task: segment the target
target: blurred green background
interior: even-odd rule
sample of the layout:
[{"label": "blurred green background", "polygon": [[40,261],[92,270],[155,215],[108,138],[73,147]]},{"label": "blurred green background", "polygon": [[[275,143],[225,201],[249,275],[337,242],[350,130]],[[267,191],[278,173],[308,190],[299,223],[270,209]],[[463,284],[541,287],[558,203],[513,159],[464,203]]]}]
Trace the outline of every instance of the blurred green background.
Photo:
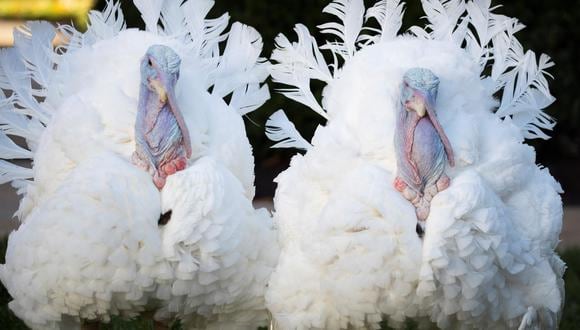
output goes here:
[{"label": "blurred green background", "polygon": [[[502,4],[497,12],[520,19],[527,27],[517,35],[526,49],[532,49],[538,54],[545,53],[551,56],[556,64],[550,71],[556,79],[551,82],[552,93],[558,100],[546,110],[559,121],[549,141],[535,140],[531,142],[538,151],[538,162],[550,168],[551,172],[562,184],[566,192],[563,197],[566,205],[580,204],[580,181],[575,176],[580,167],[580,51],[580,28],[576,27],[580,19],[580,0],[560,0],[546,1],[510,0],[501,2],[493,1],[493,5]],[[297,23],[304,23],[321,44],[323,40],[315,27],[334,18],[321,12],[329,0],[217,0],[215,6],[210,13],[211,18],[226,12],[230,13],[232,21],[239,21],[254,27],[262,34],[264,43],[264,56],[269,57],[274,47],[274,39],[278,33],[283,33],[295,41],[293,26]],[[265,197],[272,196],[275,188],[271,180],[282,170],[286,168],[290,157],[296,152],[292,150],[272,150],[267,147],[273,144],[264,136],[264,125],[266,120],[274,111],[283,108],[305,138],[310,139],[317,125],[324,122],[319,116],[297,103],[287,99],[273,91],[280,87],[269,81],[272,98],[261,109],[248,115],[246,126],[256,157],[257,197]],[[403,30],[422,21],[423,14],[419,0],[407,1]],[[140,15],[133,6],[131,1],[122,1],[122,7],[129,26],[143,26]],[[105,0],[97,1],[96,8],[104,8]],[[367,8],[375,3],[375,0],[364,0]],[[322,85],[313,87],[319,95]]]}]

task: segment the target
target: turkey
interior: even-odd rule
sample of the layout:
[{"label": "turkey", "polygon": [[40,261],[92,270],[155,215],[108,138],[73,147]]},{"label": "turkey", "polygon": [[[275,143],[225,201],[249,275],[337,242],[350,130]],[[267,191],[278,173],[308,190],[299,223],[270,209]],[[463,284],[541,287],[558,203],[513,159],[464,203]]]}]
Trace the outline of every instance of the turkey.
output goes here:
[{"label": "turkey", "polygon": [[[525,139],[546,138],[555,121],[542,110],[554,101],[548,87],[550,57],[525,51],[514,35],[524,27],[517,19],[498,14],[489,0],[422,0],[427,22],[425,27],[414,26],[400,35],[404,4],[396,0],[382,0],[366,10],[362,0],[333,0],[323,11],[339,19],[319,26],[329,40],[320,47],[305,25],[296,24],[297,41],[292,42],[282,33],[276,39],[271,72],[274,81],[286,85],[280,92],[326,118],[326,123],[317,127],[311,142],[304,139],[282,110],[271,115],[265,131],[276,147],[293,147],[306,151],[293,157],[289,168],[276,178],[278,185],[274,201],[281,251],[279,262],[270,280],[265,299],[278,329],[377,329],[382,319],[397,329],[410,317],[427,327],[473,329],[557,329],[564,296],[562,276],[566,266],[555,252],[562,223],[561,187],[544,167],[536,165],[534,148],[525,143]],[[310,88],[312,79],[325,84],[320,104]]]},{"label": "turkey", "polygon": [[[141,13],[147,30],[126,28],[119,2],[108,1],[104,10],[90,12],[88,29],[84,34],[67,25],[55,28],[47,22],[30,22],[15,31],[15,48],[0,51],[0,81],[1,93],[0,130],[0,183],[12,183],[22,198],[17,214],[22,225],[10,235],[5,264],[0,266],[0,279],[13,298],[9,308],[32,329],[91,328],[116,316],[131,318],[142,314],[164,325],[178,318],[186,329],[254,329],[269,322],[264,300],[265,286],[278,258],[276,234],[268,211],[253,209],[254,184],[253,159],[242,116],[260,107],[269,97],[268,87],[262,83],[268,75],[268,62],[260,56],[263,41],[255,29],[235,22],[228,31],[229,15],[205,19],[214,2],[209,0],[169,1],[134,1]],[[66,43],[54,50],[51,43],[57,31],[66,36]],[[13,159],[32,159],[32,169],[19,166]],[[13,136],[26,144],[20,147]]]}]

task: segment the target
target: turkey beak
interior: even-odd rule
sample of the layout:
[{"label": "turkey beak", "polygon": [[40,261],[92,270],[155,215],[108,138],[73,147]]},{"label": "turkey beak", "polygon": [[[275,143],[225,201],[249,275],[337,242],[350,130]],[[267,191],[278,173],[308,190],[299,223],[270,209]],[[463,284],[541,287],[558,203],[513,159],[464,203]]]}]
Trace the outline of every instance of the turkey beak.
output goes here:
[{"label": "turkey beak", "polygon": [[178,74],[170,74],[160,71],[158,75],[159,79],[154,79],[150,81],[150,85],[158,94],[161,102],[168,103],[169,108],[175,117],[182,134],[187,158],[190,158],[192,153],[190,135],[187,127],[185,123],[183,115],[178,106],[175,94],[175,87],[178,78]]},{"label": "turkey beak", "polygon": [[426,110],[427,106],[427,98],[421,93],[416,91],[411,99],[407,101],[405,105],[408,111],[415,111],[418,115],[421,118],[425,116],[427,112]]}]

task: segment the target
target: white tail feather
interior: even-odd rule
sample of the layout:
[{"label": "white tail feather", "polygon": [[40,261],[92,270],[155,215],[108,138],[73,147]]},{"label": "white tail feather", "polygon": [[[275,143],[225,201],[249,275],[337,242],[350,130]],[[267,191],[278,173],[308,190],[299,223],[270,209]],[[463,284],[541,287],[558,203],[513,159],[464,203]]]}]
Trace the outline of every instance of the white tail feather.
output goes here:
[{"label": "white tail feather", "polygon": [[32,94],[31,79],[21,58],[17,50],[13,48],[0,50],[0,65],[1,69],[0,76],[0,88],[7,90],[12,90],[14,94],[12,95],[15,105],[18,105],[20,111],[25,114],[37,119],[43,123],[47,123],[50,116],[40,105]]},{"label": "white tail feather", "polygon": [[297,24],[294,29],[298,38],[298,42],[292,43],[281,33],[275,38],[276,48],[272,54],[271,58],[279,63],[274,66],[273,70],[278,71],[282,71],[286,73],[293,73],[303,76],[307,76],[311,79],[315,79],[329,83],[333,78],[328,66],[321,52],[315,39],[310,33],[306,26],[301,24]]},{"label": "white tail feather", "polygon": [[490,0],[483,0],[467,3],[466,8],[468,16],[465,20],[471,24],[472,28],[466,35],[466,49],[478,63],[482,72],[488,64],[492,63],[491,79],[495,82],[494,92],[504,89],[501,102],[496,114],[503,118],[509,117],[521,129],[525,138],[529,139],[538,138],[547,139],[550,137],[542,130],[551,130],[556,122],[543,110],[554,102],[555,98],[550,93],[547,77],[552,77],[546,70],[554,65],[548,56],[543,54],[537,59],[535,53],[531,51],[524,52],[523,47],[513,35],[525,27],[515,19],[493,13]]},{"label": "white tail feather", "polygon": [[235,90],[232,95],[229,105],[235,108],[238,112],[242,116],[247,114],[255,110],[264,104],[270,97],[269,89],[267,85],[260,87],[259,84],[248,84],[250,85],[243,86]]},{"label": "white tail feather", "polygon": [[432,38],[436,40],[450,40],[455,41],[457,45],[460,45],[465,38],[467,31],[467,26],[468,20],[459,21],[466,10],[465,0],[422,0],[423,8],[430,23],[426,26],[431,32]]},{"label": "white tail feather", "polygon": [[550,93],[546,76],[548,76],[546,69],[550,68],[553,64],[548,56],[544,54],[540,56],[539,61],[536,63],[536,57],[534,52],[528,51],[520,60],[517,66],[512,70],[507,72],[498,79],[505,80],[501,105],[497,111],[497,115],[501,117],[506,117],[511,116],[515,124],[521,127],[526,138],[538,138],[547,139],[550,137],[541,130],[546,129],[551,130],[555,124],[554,120],[542,110],[554,102],[555,98]]},{"label": "white tail feather", "polygon": [[310,143],[304,139],[296,129],[293,123],[289,121],[283,110],[279,110],[270,116],[266,123],[266,135],[270,140],[278,142],[270,148],[295,148],[304,150],[308,150],[312,147]]},{"label": "white tail feather", "polygon": [[377,43],[381,41],[385,41],[394,39],[401,27],[402,23],[404,8],[404,3],[401,3],[400,0],[381,0],[372,7],[367,10],[365,17],[367,21],[372,18],[378,22],[380,26],[380,30],[366,27],[362,30],[366,30],[379,34],[374,36],[370,35],[361,35],[358,39],[366,44]]},{"label": "white tail feather", "polygon": [[[185,21],[185,27],[189,33],[192,40],[195,53],[201,54],[202,47],[208,38],[206,34],[206,22],[205,18],[206,16],[214,5],[214,1],[208,0],[200,0],[192,1],[190,0],[183,4],[181,8],[186,18]],[[223,29],[218,32],[219,37],[227,25],[227,20],[225,25],[223,25]],[[209,39],[214,39],[215,37],[209,36]]]},{"label": "white tail feather", "polygon": [[340,19],[341,23],[333,22],[326,23],[318,26],[322,33],[333,35],[339,38],[341,41],[330,42],[321,47],[330,50],[345,59],[352,57],[357,50],[356,44],[363,25],[363,18],[365,10],[363,0],[335,0],[324,8],[323,12],[331,14]]},{"label": "white tail feather", "polygon": [[43,90],[51,83],[54,72],[53,52],[52,42],[56,34],[55,29],[49,22],[29,22],[14,31],[14,44],[24,61],[28,73],[34,80],[38,84],[44,89],[36,91],[38,90],[30,89],[35,96],[46,96]]},{"label": "white tail feather", "polygon": [[9,108],[0,110],[0,130],[5,132],[7,134],[21,137],[26,139],[28,144],[37,143],[40,136],[40,130],[34,128],[40,128],[41,124],[34,119],[31,119],[24,115],[20,114]]},{"label": "white tail feather", "polygon": [[126,27],[123,14],[120,6],[120,2],[115,3],[113,0],[107,0],[105,9],[101,12],[99,11],[91,11],[89,14],[89,25],[87,31],[84,36],[85,40],[88,44],[94,44],[96,41],[111,38],[115,36]]},{"label": "white tail feather", "polygon": [[182,8],[181,1],[165,1],[162,8],[161,15],[161,21],[163,28],[163,33],[167,35],[176,36],[184,36],[187,32],[185,21],[185,17]]},{"label": "white tail feather", "polygon": [[32,153],[28,150],[18,146],[4,133],[0,131],[0,155],[5,159],[28,159],[32,158]]},{"label": "white tail feather", "polygon": [[328,120],[326,112],[320,105],[314,96],[310,89],[310,79],[316,79],[329,83],[333,79],[328,66],[318,47],[317,43],[308,30],[304,25],[299,24],[294,27],[298,37],[298,42],[292,43],[282,34],[276,37],[276,48],[273,52],[272,59],[278,62],[270,68],[270,73],[274,81],[295,87],[278,90],[283,94],[290,98],[307,106]]},{"label": "white tail feather", "polygon": [[227,39],[229,37],[225,34],[223,34],[229,23],[230,16],[227,12],[219,17],[214,19],[209,19],[205,20],[205,26],[204,30],[205,40],[205,45],[203,45],[201,54],[205,57],[211,57],[219,55],[219,43]]},{"label": "white tail feather", "polygon": [[15,180],[23,180],[32,178],[33,174],[32,169],[27,168],[15,165],[9,162],[0,159],[0,185],[8,182],[12,182]]},{"label": "white tail feather", "polygon": [[133,0],[134,4],[137,8],[141,14],[142,18],[145,23],[147,30],[157,34],[158,30],[158,24],[164,0]]},{"label": "white tail feather", "polygon": [[263,44],[260,34],[253,28],[237,22],[232,25],[225,48],[216,71],[214,74],[216,78],[212,94],[223,96],[227,95],[237,88],[244,86],[249,83],[258,83],[264,80],[267,76],[267,66],[264,60],[259,60],[259,56],[261,52]]}]

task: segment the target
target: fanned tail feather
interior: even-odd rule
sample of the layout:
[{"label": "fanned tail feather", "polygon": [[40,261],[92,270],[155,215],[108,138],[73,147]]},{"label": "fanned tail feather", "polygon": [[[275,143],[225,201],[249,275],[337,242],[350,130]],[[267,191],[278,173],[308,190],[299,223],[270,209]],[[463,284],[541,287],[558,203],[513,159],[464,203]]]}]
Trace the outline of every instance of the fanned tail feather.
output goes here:
[{"label": "fanned tail feather", "polygon": [[514,35],[525,27],[517,19],[492,13],[498,7],[491,7],[491,1],[487,0],[468,2],[465,6],[467,15],[464,21],[469,22],[472,28],[465,36],[467,51],[479,65],[482,72],[491,63],[491,78],[495,85],[493,92],[502,91],[501,103],[495,114],[502,118],[510,118],[522,131],[523,136],[528,139],[540,138],[545,139],[550,138],[543,130],[552,130],[556,122],[543,110],[556,100],[550,93],[547,77],[552,77],[546,70],[554,65],[549,56],[542,54],[538,59],[533,51],[525,51]]},{"label": "fanned tail feather", "polygon": [[49,22],[28,22],[28,23],[15,29],[14,34],[14,45],[22,57],[27,72],[37,84],[41,85],[41,89],[31,89],[31,93],[35,96],[46,96],[45,90],[51,82],[54,73],[53,50],[52,43],[55,36],[55,29]]},{"label": "fanned tail feather", "polygon": [[220,58],[219,63],[210,76],[214,78],[212,94],[224,97],[233,93],[229,105],[235,108],[242,115],[254,110],[263,104],[269,97],[269,92],[267,86],[260,87],[261,82],[265,80],[268,75],[268,69],[269,63],[264,59],[260,57],[263,44],[260,34],[252,27],[237,22],[232,25],[223,54]]},{"label": "fanned tail feather", "polygon": [[255,110],[265,103],[270,97],[269,89],[267,85],[263,85],[261,88],[258,84],[250,84],[237,89],[233,92],[231,100],[229,105],[237,109],[238,113],[243,116]]},{"label": "fanned tail feather", "polygon": [[49,113],[45,110],[33,96],[31,84],[32,84],[30,75],[25,65],[18,52],[15,48],[0,50],[0,65],[1,69],[0,76],[0,88],[7,90],[12,90],[13,103],[19,107],[21,112],[32,117],[37,119],[43,123],[47,123],[50,117]]},{"label": "fanned tail feather", "polygon": [[[180,36],[185,36],[187,32],[185,21],[185,16],[183,12],[181,1],[165,1],[162,8],[160,16],[164,34],[177,37]],[[187,41],[184,37],[183,41]]]},{"label": "fanned tail feather", "polygon": [[283,110],[278,110],[266,121],[266,135],[270,140],[278,142],[270,148],[295,148],[304,150],[308,150],[312,147],[310,143],[304,139],[296,129],[294,125],[287,117]]},{"label": "fanned tail feather", "polygon": [[158,31],[158,24],[160,17],[161,11],[163,7],[164,0],[133,0],[134,4],[138,9],[145,24],[147,30],[157,34]]},{"label": "fanned tail feather", "polygon": [[23,180],[28,179],[33,177],[32,169],[26,168],[21,166],[15,165],[9,162],[0,159],[0,184],[3,184],[17,180]]},{"label": "fanned tail feather", "polygon": [[258,83],[264,80],[268,74],[266,60],[259,58],[263,44],[260,34],[253,28],[237,22],[232,25],[224,51],[216,70],[213,74],[215,77],[214,87],[212,94],[223,97],[229,94],[238,88],[245,88],[246,84]]},{"label": "fanned tail feather", "polygon": [[417,35],[424,37],[428,35],[430,39],[455,41],[456,45],[460,46],[465,38],[467,33],[467,27],[469,20],[462,18],[466,10],[465,0],[422,0],[422,5],[429,23],[426,27],[430,32],[422,28],[414,26],[410,30]]},{"label": "fanned tail feather", "polygon": [[333,79],[328,66],[318,47],[317,42],[304,25],[298,24],[294,27],[298,37],[298,42],[292,43],[282,34],[278,35],[275,40],[276,44],[276,48],[273,52],[271,58],[278,62],[270,68],[270,73],[274,81],[295,87],[278,90],[284,95],[307,106],[326,119],[328,119],[326,112],[315,98],[310,89],[310,79],[316,79],[329,83]]},{"label": "fanned tail feather", "polygon": [[115,2],[112,0],[107,0],[106,6],[103,12],[93,10],[89,14],[89,26],[87,31],[85,34],[85,38],[90,45],[99,40],[108,39],[113,37],[126,28],[123,12],[120,7],[120,2]]},{"label": "fanned tail feather", "polygon": [[[185,26],[192,40],[194,51],[199,54],[203,54],[202,50],[205,44],[210,40],[214,40],[222,34],[226,27],[229,19],[225,19],[225,24],[216,24],[216,21],[211,25],[205,18],[206,16],[214,5],[214,1],[206,0],[201,0],[197,1],[189,1],[180,6],[185,17]],[[219,41],[211,43],[214,44],[220,43]],[[217,31],[217,35],[213,34]]]},{"label": "fanned tail feather", "polygon": [[356,44],[362,28],[365,8],[362,0],[335,0],[323,9],[323,12],[336,16],[342,23],[333,22],[325,23],[318,26],[322,33],[333,35],[339,38],[341,41],[329,42],[321,48],[332,50],[336,54],[346,59],[350,58],[356,53],[357,49]]},{"label": "fanned tail feather", "polygon": [[377,35],[372,35],[364,34],[359,37],[359,41],[363,42],[368,45],[368,44],[391,40],[395,38],[401,28],[404,10],[404,3],[401,3],[400,0],[382,0],[377,2],[374,6],[368,9],[365,16],[365,20],[367,21],[373,18],[380,24],[380,29],[365,27],[363,29],[374,33]]}]

